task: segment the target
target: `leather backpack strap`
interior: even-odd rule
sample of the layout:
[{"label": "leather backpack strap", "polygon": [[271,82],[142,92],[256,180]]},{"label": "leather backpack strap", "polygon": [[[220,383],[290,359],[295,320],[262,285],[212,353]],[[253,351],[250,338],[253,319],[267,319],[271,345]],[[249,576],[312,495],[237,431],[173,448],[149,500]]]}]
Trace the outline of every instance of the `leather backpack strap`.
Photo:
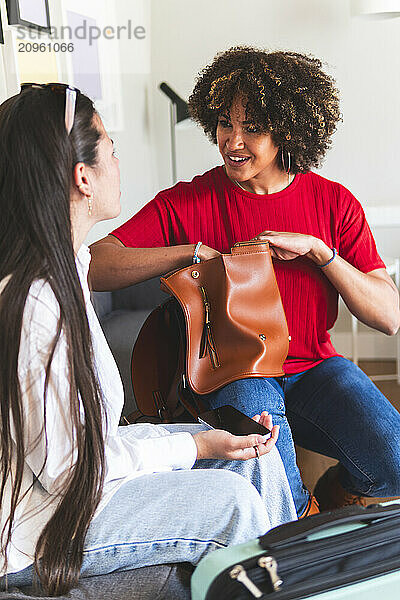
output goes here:
[{"label": "leather backpack strap", "polygon": [[131,413],[130,414],[125,416],[121,416],[120,421],[120,425],[123,425],[122,426],[136,423],[139,419],[143,417],[143,414],[138,410],[136,410]]},{"label": "leather backpack strap", "polygon": [[185,323],[181,308],[176,299],[172,298],[152,311],[141,328],[132,352],[131,367],[132,385],[138,409],[121,419],[121,424],[129,424],[134,423],[145,417],[157,418],[160,422],[165,423],[193,420],[197,422],[197,415],[207,409],[202,402],[197,400],[191,389],[185,386],[185,356],[186,338]]},{"label": "leather backpack strap", "polygon": [[176,377],[174,384],[174,391],[177,391],[180,404],[180,407],[176,409],[173,415],[174,421],[178,420],[179,416],[186,418],[189,414],[197,423],[197,418],[200,413],[207,410],[202,402],[198,400],[187,383],[186,372],[186,328],[185,319],[182,310],[177,301],[173,301],[170,306],[171,317],[172,321],[171,325],[175,327],[179,335],[179,353],[177,362]]},{"label": "leather backpack strap", "polygon": [[178,402],[177,396],[171,393],[175,378],[178,364],[179,348],[179,333],[174,325],[170,312],[170,305],[173,300],[168,301],[154,309],[147,318],[140,331],[132,351],[131,366],[132,385],[138,410],[133,414],[136,421],[139,416],[156,417],[162,422],[171,422]]}]

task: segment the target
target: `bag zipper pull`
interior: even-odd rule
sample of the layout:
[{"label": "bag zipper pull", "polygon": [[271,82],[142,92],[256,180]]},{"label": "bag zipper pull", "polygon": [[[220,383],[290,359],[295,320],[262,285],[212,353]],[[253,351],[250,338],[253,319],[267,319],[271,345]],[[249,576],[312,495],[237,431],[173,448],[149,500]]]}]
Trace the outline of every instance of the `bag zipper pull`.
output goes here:
[{"label": "bag zipper pull", "polygon": [[247,575],[246,571],[242,565],[235,565],[229,573],[230,577],[237,580],[244,585],[249,592],[256,598],[260,598],[264,595],[260,590],[250,579]]},{"label": "bag zipper pull", "polygon": [[259,558],[258,565],[262,568],[266,569],[270,577],[273,589],[273,591],[278,591],[283,583],[282,579],[280,579],[277,569],[278,566],[276,560],[271,556],[264,556]]}]

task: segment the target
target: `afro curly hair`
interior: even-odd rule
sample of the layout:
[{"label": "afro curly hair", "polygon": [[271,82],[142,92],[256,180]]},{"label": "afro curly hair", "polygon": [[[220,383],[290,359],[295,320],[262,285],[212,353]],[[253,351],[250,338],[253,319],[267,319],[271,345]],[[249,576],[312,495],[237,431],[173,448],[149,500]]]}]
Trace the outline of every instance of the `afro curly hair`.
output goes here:
[{"label": "afro curly hair", "polygon": [[[307,172],[313,167],[319,167],[331,143],[331,137],[341,116],[339,109],[339,95],[334,79],[322,71],[322,61],[311,56],[289,51],[279,51],[269,52],[246,46],[237,46],[216,55],[212,63],[201,71],[189,100],[189,110],[192,117],[202,128],[213,143],[217,143],[216,131],[219,116],[224,113],[228,113],[235,98],[239,96],[244,98],[246,109],[246,118],[252,120],[262,132],[270,134],[275,144],[291,155],[291,173]],[[280,159],[280,168],[285,168]]]}]

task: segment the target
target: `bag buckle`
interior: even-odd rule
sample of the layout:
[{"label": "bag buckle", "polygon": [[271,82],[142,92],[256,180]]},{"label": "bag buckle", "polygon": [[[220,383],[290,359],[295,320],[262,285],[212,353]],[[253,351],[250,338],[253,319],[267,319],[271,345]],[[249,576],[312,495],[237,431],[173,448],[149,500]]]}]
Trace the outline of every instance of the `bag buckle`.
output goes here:
[{"label": "bag buckle", "polygon": [[161,421],[170,420],[170,416],[169,411],[165,406],[162,393],[158,390],[152,392],[154,402],[157,409],[157,414]]}]

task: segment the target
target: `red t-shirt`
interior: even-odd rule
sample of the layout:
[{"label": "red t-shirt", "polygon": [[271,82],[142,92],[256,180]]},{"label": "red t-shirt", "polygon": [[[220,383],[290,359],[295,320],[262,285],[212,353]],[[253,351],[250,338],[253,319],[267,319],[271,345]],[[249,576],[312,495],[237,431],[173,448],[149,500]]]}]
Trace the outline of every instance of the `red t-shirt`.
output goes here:
[{"label": "red t-shirt", "polygon": [[[330,247],[335,247],[342,258],[363,272],[386,267],[379,255],[361,205],[345,187],[311,172],[297,175],[289,187],[278,193],[263,195],[246,192],[232,183],[221,167],[217,167],[188,182],[181,182],[159,194],[128,221],[112,233],[127,247],[153,247],[186,244],[194,244],[199,241],[222,252],[228,252],[235,242],[249,240],[265,230],[294,232],[309,234],[321,239]],[[334,325],[338,310],[338,293],[321,270],[309,259],[300,257],[291,261],[274,260],[274,266],[291,337],[289,353],[283,369],[289,375],[311,368],[324,359],[338,354],[333,347],[328,331]]]}]

